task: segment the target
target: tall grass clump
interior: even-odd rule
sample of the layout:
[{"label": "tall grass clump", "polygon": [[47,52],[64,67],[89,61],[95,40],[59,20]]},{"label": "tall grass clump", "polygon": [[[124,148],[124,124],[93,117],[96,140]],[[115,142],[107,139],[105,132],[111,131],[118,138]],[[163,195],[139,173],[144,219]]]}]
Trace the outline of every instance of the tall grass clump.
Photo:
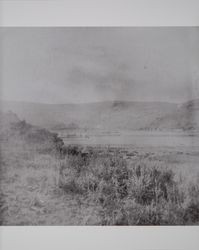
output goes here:
[{"label": "tall grass clump", "polygon": [[128,165],[121,155],[117,153],[108,155],[106,151],[100,155],[94,151],[91,153],[84,153],[81,148],[76,148],[68,151],[65,157],[61,162],[59,178],[59,185],[65,192],[69,192],[75,195],[79,195],[83,197],[85,201],[94,203],[99,212],[100,224],[103,225],[172,225],[197,224],[199,221],[199,187],[198,182],[192,183],[188,186],[182,185],[176,176],[173,170],[164,166],[159,166],[148,161],[142,162],[142,161]]}]

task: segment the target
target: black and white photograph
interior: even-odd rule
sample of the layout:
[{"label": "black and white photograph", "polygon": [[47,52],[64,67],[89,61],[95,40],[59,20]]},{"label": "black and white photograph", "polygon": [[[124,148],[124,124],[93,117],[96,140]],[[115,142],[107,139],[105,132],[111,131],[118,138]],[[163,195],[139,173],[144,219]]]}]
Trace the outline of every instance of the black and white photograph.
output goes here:
[{"label": "black and white photograph", "polygon": [[0,143],[1,147],[0,162],[0,224],[6,226],[30,225],[59,226],[128,226],[199,225],[199,27],[177,27],[0,27],[1,45],[2,50],[0,72],[1,77],[0,112]]}]

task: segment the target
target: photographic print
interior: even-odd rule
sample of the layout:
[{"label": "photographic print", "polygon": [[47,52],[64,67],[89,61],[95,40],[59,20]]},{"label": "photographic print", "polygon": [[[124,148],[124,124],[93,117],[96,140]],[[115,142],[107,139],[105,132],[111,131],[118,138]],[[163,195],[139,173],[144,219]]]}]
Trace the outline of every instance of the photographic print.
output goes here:
[{"label": "photographic print", "polygon": [[1,64],[0,69],[1,81],[0,124],[0,143],[1,147],[0,162],[0,225],[95,225],[112,226],[159,225],[199,225],[199,27],[193,27],[25,27],[0,27],[1,39]]}]

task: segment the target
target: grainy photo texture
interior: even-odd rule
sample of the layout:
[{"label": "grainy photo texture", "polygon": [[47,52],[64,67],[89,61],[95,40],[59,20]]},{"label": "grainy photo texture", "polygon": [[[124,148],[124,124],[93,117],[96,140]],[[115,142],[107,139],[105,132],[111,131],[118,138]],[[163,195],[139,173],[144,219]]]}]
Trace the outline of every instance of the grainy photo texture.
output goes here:
[{"label": "grainy photo texture", "polygon": [[199,225],[199,27],[131,27],[111,28],[95,27],[13,28],[9,28],[0,28],[1,41],[0,52],[1,59],[0,72],[1,90],[0,115],[0,193],[0,225]]}]

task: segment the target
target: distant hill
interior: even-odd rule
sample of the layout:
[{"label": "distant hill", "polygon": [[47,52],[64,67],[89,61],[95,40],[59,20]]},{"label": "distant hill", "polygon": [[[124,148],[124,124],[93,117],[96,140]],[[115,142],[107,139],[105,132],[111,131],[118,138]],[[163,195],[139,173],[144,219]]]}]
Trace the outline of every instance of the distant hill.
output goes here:
[{"label": "distant hill", "polygon": [[170,110],[172,111],[167,114],[162,114],[162,116],[157,118],[148,126],[152,129],[172,129],[193,130],[198,130],[199,128],[199,100],[193,100],[188,102],[187,102],[180,105],[177,105],[176,109]]},{"label": "distant hill", "polygon": [[5,112],[7,113],[0,112],[0,128],[2,128],[2,129],[7,127],[8,128],[11,124],[16,123],[20,121],[18,117],[15,113],[10,110],[11,111]]},{"label": "distant hill", "polygon": [[0,141],[7,142],[22,141],[26,143],[26,145],[33,145],[31,144],[38,145],[41,150],[41,148],[46,151],[50,151],[55,150],[63,145],[63,141],[59,138],[57,134],[51,132],[46,129],[31,125],[24,120],[20,120],[17,116],[16,114],[11,111],[7,112],[2,112],[1,110],[0,115]]},{"label": "distant hill", "polygon": [[58,127],[67,128],[96,128],[110,130],[163,130],[182,129],[184,130],[199,129],[199,100],[193,100],[188,102],[178,105],[180,104],[161,102],[134,102],[114,101],[97,103],[79,104],[47,104],[18,102],[2,102],[2,109],[7,112],[11,111],[17,114],[20,119],[24,119],[28,122],[32,124],[48,128],[54,128]]}]

